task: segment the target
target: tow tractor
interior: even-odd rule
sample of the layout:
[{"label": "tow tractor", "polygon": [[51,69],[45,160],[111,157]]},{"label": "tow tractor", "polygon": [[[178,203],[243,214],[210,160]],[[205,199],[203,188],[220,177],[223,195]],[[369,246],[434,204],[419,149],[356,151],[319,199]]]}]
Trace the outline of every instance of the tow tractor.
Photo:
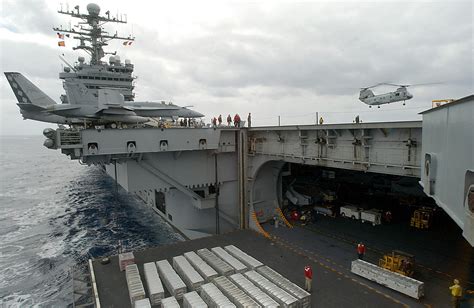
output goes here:
[{"label": "tow tractor", "polygon": [[418,209],[414,211],[410,220],[410,226],[420,229],[427,229],[431,227],[434,210],[428,207],[423,207]]},{"label": "tow tractor", "polygon": [[414,256],[405,252],[397,250],[393,250],[392,252],[384,255],[382,259],[379,259],[379,267],[398,273],[405,276],[412,277],[414,272],[415,260]]}]

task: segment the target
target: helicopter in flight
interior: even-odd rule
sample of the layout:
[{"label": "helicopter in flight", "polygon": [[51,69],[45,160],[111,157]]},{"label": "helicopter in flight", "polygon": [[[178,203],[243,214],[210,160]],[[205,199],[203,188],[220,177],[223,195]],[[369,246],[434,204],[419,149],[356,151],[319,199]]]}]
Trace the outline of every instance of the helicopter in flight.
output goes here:
[{"label": "helicopter in flight", "polygon": [[[396,102],[403,101],[403,105],[405,105],[405,101],[413,98],[413,96],[407,89],[408,87],[441,84],[437,82],[438,83],[430,83],[418,84],[408,85],[410,84],[403,85],[388,83],[379,83],[375,85],[368,87],[362,88],[360,89],[359,100],[366,104],[371,108],[372,106],[376,106],[380,109],[380,105],[388,104]],[[398,87],[395,91],[382,94],[375,95],[371,89],[382,85],[385,85]]]},{"label": "helicopter in flight", "polygon": [[[361,88],[359,96],[359,100],[366,104],[371,108],[373,106],[378,106],[380,109],[380,105],[389,104],[394,102],[403,101],[403,105],[405,105],[405,101],[414,97],[407,89],[410,85],[399,85],[387,83],[380,83],[369,87]],[[386,85],[399,87],[395,91],[382,94],[375,95],[371,89],[382,85]]]}]

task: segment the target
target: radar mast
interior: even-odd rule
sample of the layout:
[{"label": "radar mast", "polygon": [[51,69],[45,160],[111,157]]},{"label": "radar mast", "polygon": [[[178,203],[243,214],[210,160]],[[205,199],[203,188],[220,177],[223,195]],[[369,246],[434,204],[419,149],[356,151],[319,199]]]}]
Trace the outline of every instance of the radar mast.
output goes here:
[{"label": "radar mast", "polygon": [[79,9],[79,5],[75,5],[74,10],[69,11],[68,5],[65,11],[62,6],[58,13],[72,16],[72,17],[84,20],[76,26],[78,30],[74,29],[74,27],[64,28],[62,26],[58,27],[53,27],[53,30],[59,33],[63,33],[72,34],[74,39],[79,40],[79,45],[73,48],[73,50],[82,49],[89,53],[91,57],[90,64],[93,65],[101,64],[101,59],[107,54],[115,55],[117,52],[104,52],[103,47],[108,45],[107,42],[115,39],[120,40],[133,41],[136,39],[132,36],[122,37],[116,33],[111,35],[104,31],[104,24],[108,22],[121,23],[127,23],[126,17],[119,16],[115,17],[110,17],[110,11],[105,12],[105,16],[100,16],[100,8],[97,4],[91,3],[87,5],[88,14],[82,14]]}]

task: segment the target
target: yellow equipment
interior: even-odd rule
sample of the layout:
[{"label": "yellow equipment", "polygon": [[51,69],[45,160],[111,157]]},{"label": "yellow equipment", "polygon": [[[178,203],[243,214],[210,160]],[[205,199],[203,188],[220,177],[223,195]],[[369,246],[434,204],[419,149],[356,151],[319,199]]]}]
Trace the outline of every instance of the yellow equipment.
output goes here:
[{"label": "yellow equipment", "polygon": [[421,229],[428,229],[431,225],[434,212],[431,208],[423,207],[414,211],[410,220],[410,226]]},{"label": "yellow equipment", "polygon": [[437,100],[432,100],[432,108],[440,107],[441,106],[445,104],[450,103],[454,101],[454,99],[439,99]]},{"label": "yellow equipment", "polygon": [[402,275],[412,277],[414,272],[415,260],[413,255],[398,250],[394,250],[389,254],[385,254],[382,259],[379,259],[379,267],[398,273]]}]

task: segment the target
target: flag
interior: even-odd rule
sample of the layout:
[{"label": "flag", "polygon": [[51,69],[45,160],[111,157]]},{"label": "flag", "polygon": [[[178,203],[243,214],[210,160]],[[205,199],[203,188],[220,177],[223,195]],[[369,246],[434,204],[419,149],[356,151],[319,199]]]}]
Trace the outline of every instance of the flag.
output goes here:
[{"label": "flag", "polygon": [[66,34],[65,36],[69,38],[70,36],[70,34]]},{"label": "flag", "polygon": [[132,41],[128,42],[128,45],[130,45],[134,42]]},{"label": "flag", "polygon": [[64,34],[58,33],[57,34],[58,38],[60,39],[64,39]]},{"label": "flag", "polygon": [[58,44],[59,47],[65,47],[65,42],[63,41],[59,41]]},{"label": "flag", "polygon": [[128,42],[126,41],[124,42],[123,43],[124,46],[128,45]]}]

